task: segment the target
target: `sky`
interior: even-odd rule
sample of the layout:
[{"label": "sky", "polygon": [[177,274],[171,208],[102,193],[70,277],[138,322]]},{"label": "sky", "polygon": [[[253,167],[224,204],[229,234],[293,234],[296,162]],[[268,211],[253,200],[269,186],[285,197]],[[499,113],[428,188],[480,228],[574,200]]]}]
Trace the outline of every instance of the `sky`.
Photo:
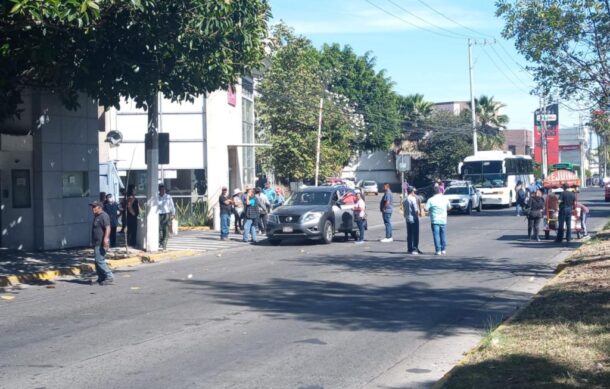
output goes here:
[{"label": "sky", "polygon": [[[359,55],[370,51],[376,59],[377,70],[384,69],[395,84],[395,91],[403,95],[418,93],[423,94],[426,100],[434,102],[470,100],[467,38],[476,38],[477,43],[472,47],[474,68],[474,96],[487,95],[507,105],[503,112],[510,117],[509,129],[533,129],[533,111],[539,107],[539,97],[528,95],[534,84],[531,75],[522,68],[528,63],[516,50],[513,42],[501,38],[504,21],[495,16],[495,0],[270,0],[274,23],[283,21],[294,29],[296,33],[307,36],[317,48],[328,42],[351,46]],[[560,107],[560,126],[571,126],[578,123],[578,114]]]}]

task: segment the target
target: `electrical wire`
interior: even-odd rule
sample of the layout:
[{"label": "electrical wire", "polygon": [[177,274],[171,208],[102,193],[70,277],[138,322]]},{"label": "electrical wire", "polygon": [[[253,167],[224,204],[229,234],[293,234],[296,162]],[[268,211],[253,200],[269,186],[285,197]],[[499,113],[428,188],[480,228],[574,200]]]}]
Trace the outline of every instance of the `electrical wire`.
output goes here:
[{"label": "electrical wire", "polygon": [[445,28],[437,25],[421,17],[405,8],[399,4],[392,0],[385,0],[388,2],[404,12],[429,25],[435,28],[446,32],[450,34],[460,38],[465,39],[469,38],[469,36],[462,34],[460,34]]},{"label": "electrical wire", "polygon": [[420,26],[409,21],[393,13],[378,5],[374,3],[370,0],[364,0],[369,4],[383,12],[401,21],[406,24],[418,29],[444,37],[452,39],[457,39],[462,40],[464,39],[457,36],[445,34],[437,31]]},{"label": "electrical wire", "polygon": [[476,34],[477,35],[490,38],[495,39],[494,37],[488,34],[482,33],[464,25],[460,23],[434,8],[422,0],[417,0],[418,2],[434,12],[449,21],[457,25],[458,26],[463,28]]},{"label": "electrical wire", "polygon": [[524,89],[520,86],[515,83],[513,79],[508,76],[498,65],[485,48],[484,46],[483,48],[483,52],[491,62],[496,69],[503,75],[505,79],[509,81],[513,86],[529,95],[531,92]]}]

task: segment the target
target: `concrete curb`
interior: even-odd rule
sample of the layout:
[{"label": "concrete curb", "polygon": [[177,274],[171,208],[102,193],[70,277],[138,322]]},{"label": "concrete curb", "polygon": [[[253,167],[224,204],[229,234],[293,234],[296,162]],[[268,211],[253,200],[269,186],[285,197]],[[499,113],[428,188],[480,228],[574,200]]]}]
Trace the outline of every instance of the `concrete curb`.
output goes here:
[{"label": "concrete curb", "polygon": [[[76,276],[95,271],[95,265],[92,263],[86,263],[80,265],[69,267],[55,269],[46,271],[0,276],[0,287],[5,287],[43,281],[50,281],[57,278],[65,276]],[[194,256],[200,253],[192,250],[180,250],[180,251],[146,254],[120,259],[106,260],[111,269],[118,269],[122,267],[130,267],[145,263],[155,263],[173,260],[184,257]]]}]

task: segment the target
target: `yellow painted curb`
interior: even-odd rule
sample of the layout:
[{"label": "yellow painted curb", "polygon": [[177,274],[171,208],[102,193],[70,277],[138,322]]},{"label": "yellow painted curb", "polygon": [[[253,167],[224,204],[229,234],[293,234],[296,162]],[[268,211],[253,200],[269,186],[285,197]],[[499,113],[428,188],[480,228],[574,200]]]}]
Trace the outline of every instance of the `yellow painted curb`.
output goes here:
[{"label": "yellow painted curb", "polygon": [[[19,274],[4,276],[0,276],[0,287],[5,287],[24,283],[28,283],[44,281],[49,281],[64,276],[75,276],[95,271],[95,265],[92,263],[82,264],[82,265],[39,272]],[[117,269],[122,267],[138,265],[144,263],[154,263],[177,259],[183,257],[187,257],[196,255],[197,251],[187,250],[176,251],[159,253],[147,254],[120,259],[106,260],[111,269]]]}]

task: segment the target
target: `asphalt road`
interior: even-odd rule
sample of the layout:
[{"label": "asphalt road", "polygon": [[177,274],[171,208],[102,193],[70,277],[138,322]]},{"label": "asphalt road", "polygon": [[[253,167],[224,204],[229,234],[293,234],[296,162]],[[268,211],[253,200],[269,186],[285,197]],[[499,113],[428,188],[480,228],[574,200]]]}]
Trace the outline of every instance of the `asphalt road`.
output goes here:
[{"label": "asphalt road", "polygon": [[[167,263],[147,265],[116,272],[117,284],[109,287],[90,286],[77,279],[60,280],[54,288],[30,287],[16,292],[12,301],[0,301],[0,388],[364,388],[428,387],[445,373],[465,352],[479,341],[486,328],[525,303],[551,276],[555,265],[574,248],[549,242],[527,242],[524,218],[514,216],[514,208],[486,210],[479,214],[449,216],[447,257],[406,255],[405,228],[400,216],[396,215],[395,243],[383,244],[376,241],[384,233],[371,198],[372,219],[365,246],[335,241],[332,245],[294,244],[278,246],[250,246]],[[592,210],[589,226],[594,231],[602,227],[610,215],[601,190],[590,190],[580,196]],[[421,249],[430,254],[434,251],[427,219],[422,221]]]}]

